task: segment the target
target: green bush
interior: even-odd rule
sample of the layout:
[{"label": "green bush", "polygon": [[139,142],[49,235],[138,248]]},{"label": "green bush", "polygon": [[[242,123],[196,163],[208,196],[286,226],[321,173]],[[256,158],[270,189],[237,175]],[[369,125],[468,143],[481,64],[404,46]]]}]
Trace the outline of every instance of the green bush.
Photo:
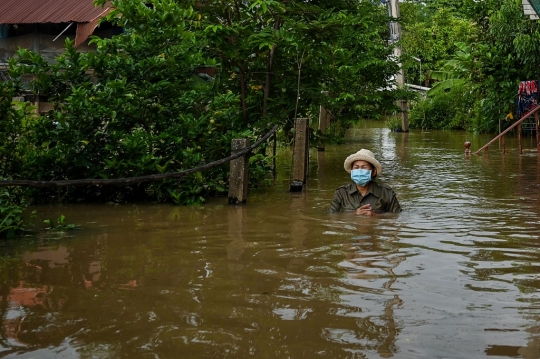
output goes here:
[{"label": "green bush", "polygon": [[386,125],[390,130],[395,131],[399,131],[402,127],[402,120],[400,116],[398,115],[390,115],[386,120]]},{"label": "green bush", "polygon": [[409,127],[412,129],[435,130],[440,130],[444,129],[451,130],[468,130],[472,124],[472,111],[474,104],[473,98],[465,85],[460,86],[456,86],[446,91],[439,92],[434,95],[419,99],[412,103],[411,109],[409,113]]},{"label": "green bush", "polygon": [[[45,95],[54,106],[54,110],[40,116],[11,111],[11,97],[18,91],[15,85],[5,89],[6,95],[1,100],[0,109],[10,114],[9,127],[1,128],[2,135],[10,140],[2,142],[0,149],[0,163],[5,174],[11,178],[49,181],[71,179],[98,178],[104,179],[133,177],[168,172],[179,172],[223,158],[230,154],[230,146],[232,138],[245,137],[255,140],[256,130],[245,129],[238,113],[239,96],[229,92],[216,94],[214,90],[215,83],[202,81],[194,75],[195,67],[201,64],[216,66],[216,62],[202,57],[201,48],[205,45],[191,40],[192,34],[169,28],[164,35],[155,28],[156,34],[146,32],[146,36],[155,36],[155,43],[139,42],[137,34],[119,35],[111,39],[95,39],[98,51],[90,53],[80,53],[75,50],[72,41],[66,40],[66,52],[56,59],[56,64],[48,64],[41,55],[22,49],[10,63],[10,73],[16,79],[25,74],[34,74],[34,79],[28,84],[32,91]],[[184,204],[203,202],[205,196],[224,192],[228,181],[228,165],[223,165],[180,179],[120,186],[83,186],[48,189],[33,189],[29,192],[34,201],[120,201],[149,199]],[[192,17],[197,15],[190,13],[176,16]]]},{"label": "green bush", "polygon": [[22,215],[25,205],[24,201],[17,196],[12,194],[5,188],[0,188],[0,238],[12,238],[22,227],[23,220]]},{"label": "green bush", "polygon": [[[11,120],[0,123],[0,134],[9,140],[0,142],[0,171],[8,178],[50,181],[92,178],[114,179],[188,170],[228,156],[232,138],[248,138],[253,142],[276,124],[281,124],[286,135],[293,124],[292,118],[306,116],[321,104],[330,109],[338,122],[328,132],[341,137],[349,122],[344,117],[358,118],[378,111],[394,100],[393,91],[377,91],[387,86],[398,67],[388,56],[393,52],[387,41],[387,14],[384,8],[370,2],[327,1],[314,3],[269,1],[261,6],[240,1],[232,18],[229,7],[219,2],[180,2],[173,0],[112,0],[112,10],[105,20],[124,30],[110,39],[91,38],[96,51],[85,53],[76,52],[73,41],[66,40],[66,52],[49,64],[41,55],[22,48],[10,61],[10,74],[13,79],[32,78],[26,87],[52,104],[53,109],[44,115],[29,114],[24,106],[14,112],[10,98],[22,92],[17,80],[0,93],[0,119],[6,112]],[[175,180],[118,186],[86,186],[45,189],[33,189],[28,192],[33,201],[111,201],[146,200],[169,201],[180,204],[202,202],[206,196],[223,193],[228,181],[228,164]],[[249,164],[253,180],[265,179],[269,161],[256,155]],[[320,93],[323,88],[333,89],[327,96]],[[109,4],[107,0],[95,0],[96,5]]]}]

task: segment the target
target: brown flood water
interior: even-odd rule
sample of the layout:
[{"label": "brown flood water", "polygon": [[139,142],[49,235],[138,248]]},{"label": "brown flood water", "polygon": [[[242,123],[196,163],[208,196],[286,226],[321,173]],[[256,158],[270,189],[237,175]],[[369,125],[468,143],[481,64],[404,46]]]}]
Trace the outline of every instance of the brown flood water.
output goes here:
[{"label": "brown flood water", "polygon": [[[225,198],[217,198],[200,207],[179,207],[158,204],[90,205],[81,204],[34,207],[38,214],[28,222],[43,228],[43,220],[64,214],[67,222],[83,226],[83,230],[43,234],[4,244],[0,249],[8,258],[0,258],[0,334],[0,357],[37,358],[430,358],[540,357],[540,307],[538,274],[540,267],[540,171],[534,141],[526,137],[524,155],[518,155],[515,140],[507,139],[508,153],[503,157],[494,145],[487,157],[477,155],[465,160],[463,142],[470,139],[475,150],[491,138],[450,132],[395,134],[369,123],[350,131],[347,144],[327,147],[326,153],[311,152],[310,177],[305,193],[288,194],[289,151],[280,153],[276,186],[251,191],[246,207],[227,207]],[[365,218],[348,213],[333,215],[326,212],[335,188],[350,181],[342,166],[345,157],[363,147],[372,149],[384,164],[381,180],[393,186],[405,212],[396,216]]]}]

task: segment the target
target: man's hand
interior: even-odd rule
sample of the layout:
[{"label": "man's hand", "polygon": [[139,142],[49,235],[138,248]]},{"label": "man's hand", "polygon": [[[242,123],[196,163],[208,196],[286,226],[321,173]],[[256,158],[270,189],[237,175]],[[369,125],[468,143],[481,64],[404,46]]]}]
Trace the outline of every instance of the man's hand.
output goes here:
[{"label": "man's hand", "polygon": [[358,208],[355,212],[357,215],[372,216],[373,214],[370,204],[366,204]]}]

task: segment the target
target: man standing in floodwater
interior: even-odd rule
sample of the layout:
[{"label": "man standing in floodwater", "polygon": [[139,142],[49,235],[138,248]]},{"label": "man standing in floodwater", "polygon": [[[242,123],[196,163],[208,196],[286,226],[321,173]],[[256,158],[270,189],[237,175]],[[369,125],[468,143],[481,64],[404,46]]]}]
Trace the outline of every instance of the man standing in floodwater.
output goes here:
[{"label": "man standing in floodwater", "polygon": [[382,173],[382,166],[371,151],[362,148],[361,150],[349,156],[345,159],[344,166],[345,170],[351,174],[352,183],[339,187],[336,191],[330,206],[330,212],[345,211],[354,211],[358,215],[371,216],[388,212],[393,213],[398,213],[402,210],[394,192],[389,186],[373,181],[377,176]]}]

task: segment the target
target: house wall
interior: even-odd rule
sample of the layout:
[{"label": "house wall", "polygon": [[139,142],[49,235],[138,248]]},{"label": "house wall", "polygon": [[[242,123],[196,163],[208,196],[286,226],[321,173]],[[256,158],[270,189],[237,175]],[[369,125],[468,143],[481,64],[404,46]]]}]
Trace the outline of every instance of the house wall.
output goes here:
[{"label": "house wall", "polygon": [[[48,62],[53,63],[55,62],[54,58],[65,51],[64,47],[65,39],[69,37],[74,40],[74,36],[67,36],[63,35],[54,41],[57,35],[49,35],[37,33],[28,34],[0,39],[0,62],[5,62],[15,55],[19,47],[31,50],[42,54]],[[79,46],[77,49],[82,52],[86,52],[95,50],[95,46],[89,45],[87,40],[86,42]]]},{"label": "house wall", "polygon": [[[69,24],[66,23],[62,24],[49,24],[22,25],[15,28],[11,24],[6,32],[7,37],[0,37],[0,63],[5,62],[15,55],[19,47],[31,50],[42,54],[49,62],[54,63],[54,58],[64,52],[64,44],[66,38],[75,39],[77,24],[73,24],[64,34],[55,39]],[[94,35],[97,35],[103,38],[109,38],[113,36],[113,33],[119,33],[117,28],[102,25],[94,31]],[[82,52],[95,51],[95,45],[89,45],[88,39],[76,48]]]},{"label": "house wall", "polygon": [[[23,25],[19,27],[0,25],[0,81],[7,80],[7,61],[14,56],[19,48],[25,48],[41,54],[50,63],[54,63],[56,57],[60,55],[65,51],[64,46],[66,38],[75,39],[76,24],[73,24],[63,35],[58,36],[66,27],[69,24],[51,24],[48,26],[41,24],[34,26]],[[30,101],[36,108],[36,113],[45,113],[53,109],[52,104],[40,96],[35,96],[28,92],[28,94],[13,100],[18,101]],[[123,31],[119,28],[113,27],[105,25],[95,30],[93,35],[97,35],[103,38],[109,38]],[[95,51],[95,45],[89,45],[89,38],[86,41],[77,47],[77,51],[84,52]],[[27,75],[22,78],[23,84],[31,81],[33,76]]]}]

